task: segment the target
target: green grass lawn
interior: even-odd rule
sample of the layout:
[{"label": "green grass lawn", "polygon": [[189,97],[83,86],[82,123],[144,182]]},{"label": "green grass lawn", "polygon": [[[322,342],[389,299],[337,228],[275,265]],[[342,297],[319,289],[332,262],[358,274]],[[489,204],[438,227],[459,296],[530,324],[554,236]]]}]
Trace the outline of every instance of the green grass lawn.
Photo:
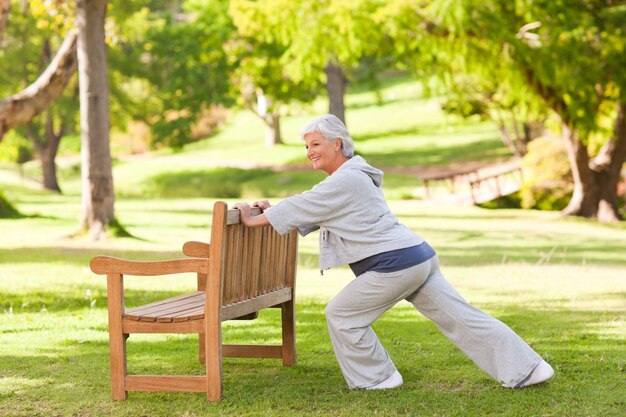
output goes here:
[{"label": "green grass lawn", "polygon": [[[556,376],[546,384],[522,390],[504,389],[482,372],[407,303],[400,303],[373,325],[406,380],[402,388],[377,392],[348,390],[335,360],[325,326],[324,305],[352,277],[347,267],[330,270],[321,277],[317,268],[317,234],[300,240],[297,292],[297,366],[283,368],[277,360],[229,359],[224,360],[224,400],[209,404],[202,393],[131,393],[127,402],[110,401],[105,277],[93,275],[87,265],[93,255],[105,254],[141,260],[178,258],[184,241],[208,239],[212,203],[218,196],[229,202],[267,196],[273,201],[309,187],[323,177],[312,172],[241,168],[240,164],[260,161],[280,165],[305,162],[297,129],[312,116],[308,109],[284,119],[286,144],[271,150],[263,148],[263,127],[250,115],[240,112],[217,136],[189,146],[179,153],[162,152],[117,162],[114,170],[117,217],[135,237],[94,242],[67,237],[77,225],[80,207],[80,186],[75,165],[61,168],[63,196],[40,191],[10,167],[0,167],[0,189],[23,215],[16,219],[0,219],[0,416],[492,416],[623,416],[626,405],[624,390],[626,379],[626,224],[608,225],[577,219],[561,218],[558,213],[445,206],[404,198],[420,185],[414,177],[386,175],[385,188],[392,209],[407,226],[421,234],[438,250],[447,278],[472,303],[507,323],[555,367]],[[384,106],[377,107],[374,93],[355,91],[349,96],[348,124],[357,142],[357,150],[378,166],[428,166],[505,157],[509,155],[489,123],[459,120],[440,113],[434,100],[408,100],[420,92],[420,84],[404,81],[390,84],[383,91]],[[130,373],[201,373],[195,337],[172,335],[132,335],[128,343]],[[127,307],[193,289],[194,277],[185,275],[164,278],[128,277]],[[278,311],[263,311],[257,321],[224,323],[224,342],[279,343]],[[215,168],[216,161],[237,163],[237,167]],[[36,177],[37,166],[30,164],[25,173]],[[311,111],[320,114],[324,110],[318,102]]]},{"label": "green grass lawn", "polygon": [[[143,259],[161,259],[179,256],[180,247],[185,240],[207,240],[211,199],[119,200],[117,210],[137,239],[124,238],[95,243],[63,237],[74,227],[79,199],[15,189],[10,192],[21,211],[32,217],[0,221],[0,410],[2,416],[56,415],[61,416],[192,416],[197,415],[292,416],[315,415],[342,416],[385,415],[453,416],[621,416],[626,405],[623,394],[626,363],[624,314],[626,310],[626,260],[619,246],[626,240],[626,228],[560,218],[553,213],[516,210],[490,211],[484,209],[433,206],[415,201],[392,201],[392,207],[404,223],[423,234],[438,250],[448,277],[469,301],[507,323],[555,367],[557,374],[548,384],[524,390],[505,390],[483,373],[437,331],[435,326],[403,302],[387,313],[374,326],[405,378],[404,387],[388,392],[348,391],[334,357],[325,327],[324,304],[352,277],[346,268],[333,269],[320,278],[316,265],[317,236],[301,239],[298,280],[297,337],[298,365],[287,369],[274,360],[230,359],[224,360],[224,401],[210,405],[200,393],[130,393],[128,402],[111,402],[109,386],[105,279],[88,271],[88,260],[97,253]],[[129,371],[139,373],[202,373],[196,358],[197,341],[193,336],[132,336],[129,342]],[[171,278],[127,278],[127,306],[137,305],[193,288],[193,276]],[[280,335],[278,311],[264,311],[258,320],[225,324],[224,342],[278,343]]]}]

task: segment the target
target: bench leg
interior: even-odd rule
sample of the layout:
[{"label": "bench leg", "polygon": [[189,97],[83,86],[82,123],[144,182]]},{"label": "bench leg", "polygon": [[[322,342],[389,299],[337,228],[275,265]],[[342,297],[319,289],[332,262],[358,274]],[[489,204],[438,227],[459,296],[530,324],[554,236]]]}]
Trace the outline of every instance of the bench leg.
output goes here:
[{"label": "bench leg", "polygon": [[221,340],[221,325],[219,322],[208,326],[208,331],[203,335],[205,340],[205,361],[207,384],[207,397],[209,401],[219,401],[222,397],[223,388],[222,375],[222,363]]},{"label": "bench leg", "polygon": [[107,274],[107,281],[108,312],[109,326],[110,358],[110,368],[112,395],[113,400],[127,400],[127,392],[125,388],[125,378],[127,373],[126,340],[129,335],[123,333],[122,319],[123,309],[123,278],[121,274]]},{"label": "bench leg", "polygon": [[206,345],[205,334],[200,332],[199,337],[199,356],[198,358],[200,363],[205,363],[206,357]]},{"label": "bench leg", "polygon": [[296,361],[295,330],[295,304],[293,300],[281,304],[282,328],[282,357],[284,366],[290,366],[295,365]]},{"label": "bench leg", "polygon": [[125,377],[127,373],[126,348],[126,340],[129,335],[122,334],[121,331],[115,335],[110,334],[110,355],[111,375],[112,399],[117,401],[126,400],[127,398],[127,392],[125,389]]}]

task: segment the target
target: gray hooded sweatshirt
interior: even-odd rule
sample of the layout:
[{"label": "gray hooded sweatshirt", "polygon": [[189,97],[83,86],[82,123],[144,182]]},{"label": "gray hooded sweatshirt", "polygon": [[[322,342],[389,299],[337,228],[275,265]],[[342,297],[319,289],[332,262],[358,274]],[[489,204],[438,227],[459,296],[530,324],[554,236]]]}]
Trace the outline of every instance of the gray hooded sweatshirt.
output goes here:
[{"label": "gray hooded sweatshirt", "polygon": [[282,235],[296,228],[302,236],[320,228],[320,252],[319,256],[320,270],[328,269],[339,265],[352,263],[383,252],[415,246],[425,242],[422,238],[400,223],[390,210],[385,199],[381,187],[384,172],[371,166],[361,156],[354,156],[340,166],[338,170],[308,191],[301,194],[292,196],[265,210],[264,213],[272,226]]}]

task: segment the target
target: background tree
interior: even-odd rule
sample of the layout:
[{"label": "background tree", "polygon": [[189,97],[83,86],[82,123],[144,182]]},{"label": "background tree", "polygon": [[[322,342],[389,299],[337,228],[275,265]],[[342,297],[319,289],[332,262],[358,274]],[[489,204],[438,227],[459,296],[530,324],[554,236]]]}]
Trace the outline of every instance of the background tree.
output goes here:
[{"label": "background tree", "polygon": [[158,2],[142,1],[123,4],[124,10],[116,10],[116,23],[119,27],[115,47],[111,49],[111,67],[124,77],[123,85],[133,94],[127,97],[128,105],[124,108],[134,119],[145,121],[150,125],[154,138],[153,146],[168,146],[179,147],[192,140],[192,129],[200,117],[207,113],[213,104],[232,104],[228,79],[231,68],[223,45],[229,40],[234,29],[227,13],[228,3],[216,0],[207,1],[189,0],[183,2]]},{"label": "background tree", "polygon": [[[25,87],[40,75],[52,61],[52,51],[57,48],[63,39],[62,34],[68,32],[73,24],[72,11],[65,3],[60,5],[64,9],[52,9],[53,4],[45,6],[41,1],[13,3],[13,9],[11,23],[7,29],[7,41],[2,52],[3,58],[0,62],[0,95]],[[16,129],[16,133],[28,139],[41,163],[44,189],[61,191],[57,180],[55,159],[60,142],[65,133],[75,130],[78,111],[78,101],[75,80],[72,78],[62,94],[49,108]],[[15,65],[15,62],[25,61],[26,65]]]},{"label": "background tree", "polygon": [[81,139],[82,207],[81,228],[88,230],[93,239],[103,238],[106,227],[115,224],[114,207],[114,194],[112,174],[112,164],[109,143],[109,95],[107,73],[107,63],[104,27],[107,4],[107,0],[79,0],[77,4],[76,25],[78,29],[78,49]]},{"label": "background tree", "polygon": [[463,74],[453,74],[451,84],[449,88],[449,97],[442,105],[442,110],[468,118],[477,116],[483,119],[489,119],[496,123],[501,134],[502,141],[509,149],[514,156],[521,157],[527,154],[529,142],[544,134],[549,110],[543,101],[527,88],[522,88],[516,91],[509,91],[506,83],[500,83],[496,80],[489,79]]},{"label": "background tree", "polygon": [[4,33],[10,12],[10,8],[11,4],[10,0],[0,0],[0,42],[2,41]]},{"label": "background tree", "polygon": [[440,0],[428,3],[394,1],[395,10],[388,6],[392,28],[387,30],[399,46],[401,39],[409,46],[407,56],[416,56],[415,51],[422,50],[420,62],[425,61],[452,80],[452,74],[465,73],[506,85],[509,92],[531,91],[560,119],[562,134],[566,141],[574,183],[573,197],[563,213],[614,221],[621,217],[617,209],[617,185],[626,154],[625,97],[626,86],[623,68],[626,64],[625,44],[626,10],[612,0],[551,2],[542,0],[484,1],[467,0],[456,2]]},{"label": "background tree", "polygon": [[30,121],[34,117],[51,106],[62,93],[76,71],[76,48],[77,36],[74,31],[70,31],[48,67],[33,83],[18,93],[0,100],[0,140],[7,130],[20,126]]},{"label": "background tree", "polygon": [[293,102],[307,103],[312,101],[320,87],[318,83],[308,83],[304,80],[300,82],[296,82],[287,74],[280,58],[286,49],[281,45],[274,43],[259,43],[257,39],[241,37],[230,42],[227,50],[234,63],[234,69],[231,75],[231,82],[241,105],[250,110],[260,118],[267,126],[265,142],[268,147],[282,143],[280,120],[282,109]]},{"label": "background tree", "polygon": [[338,1],[324,0],[303,0],[299,1],[273,0],[258,2],[247,0],[232,0],[231,11],[241,35],[254,38],[263,43],[279,43],[286,48],[281,60],[287,72],[294,81],[323,82],[326,88],[329,99],[329,112],[345,121],[345,110],[344,95],[351,71],[358,66],[360,58],[375,55],[386,48],[387,37],[374,22],[380,2],[373,0]]},{"label": "background tree", "polygon": [[[500,29],[497,38],[502,46],[505,41],[512,45],[510,56],[528,84],[560,118],[574,180],[573,197],[563,213],[616,221],[620,216],[617,206],[617,185],[626,155],[626,80],[623,69],[626,64],[624,49],[626,42],[622,34],[626,32],[626,10],[609,1],[595,1],[554,3],[538,1],[531,2],[524,10],[505,4],[501,5],[500,11],[511,34]],[[481,22],[489,23],[484,9],[479,9]],[[530,32],[533,26],[537,27],[536,34]]]},{"label": "background tree", "polygon": [[[514,77],[507,66],[498,67],[497,57],[493,62],[482,62],[488,55],[483,54],[481,45],[472,33],[464,34],[465,27],[458,23],[461,9],[441,2],[424,2],[397,0],[390,0],[377,12],[377,24],[392,40],[392,52],[398,68],[409,71],[422,80],[426,94],[433,94],[430,80],[436,79],[436,86],[447,98],[441,103],[444,111],[466,117],[477,117],[494,121],[498,127],[503,141],[515,156],[523,156],[527,151],[527,143],[542,133],[548,110],[547,106],[538,98],[521,77]],[[466,43],[469,37],[479,44],[472,48]],[[476,65],[470,66],[464,58],[467,54]]]}]

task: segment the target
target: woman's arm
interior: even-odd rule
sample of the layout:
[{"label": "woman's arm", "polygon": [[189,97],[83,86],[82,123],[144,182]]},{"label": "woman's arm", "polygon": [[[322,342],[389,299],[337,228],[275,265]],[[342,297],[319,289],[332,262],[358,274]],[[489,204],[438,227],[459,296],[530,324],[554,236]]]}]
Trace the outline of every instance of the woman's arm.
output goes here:
[{"label": "woman's arm", "polygon": [[251,209],[250,205],[244,202],[233,204],[233,208],[240,210],[240,217],[242,222],[245,226],[253,228],[258,227],[265,226],[270,224],[266,216],[262,213],[256,216],[251,216]]},{"label": "woman's arm", "polygon": [[[252,205],[267,211],[260,215],[251,217],[250,212],[250,206],[246,203],[237,203],[233,207],[241,210],[241,222],[249,227],[258,227],[270,224],[280,234],[286,234],[291,230],[296,229],[303,236],[317,229],[326,222],[345,216],[347,211],[351,211],[352,201],[360,183],[355,181],[355,174],[359,180],[360,175],[346,172],[337,172],[309,190],[298,195],[294,195],[283,200],[275,206],[270,207],[269,202],[265,200],[257,201]],[[367,181],[371,182],[368,177]]]}]

